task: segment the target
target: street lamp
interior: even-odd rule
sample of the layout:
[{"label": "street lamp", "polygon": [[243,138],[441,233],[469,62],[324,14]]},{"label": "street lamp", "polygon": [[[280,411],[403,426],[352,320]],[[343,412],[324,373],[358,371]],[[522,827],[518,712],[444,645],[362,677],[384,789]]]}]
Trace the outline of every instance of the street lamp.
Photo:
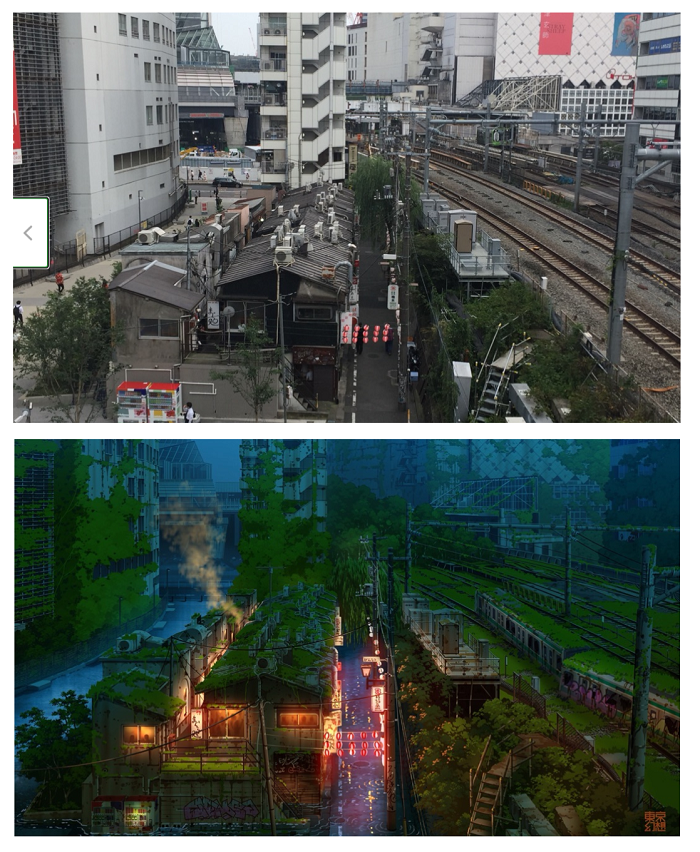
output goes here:
[{"label": "street lamp", "polygon": [[362,664],[361,667],[362,674],[365,678],[369,678],[371,671],[372,666],[368,663],[369,664]]},{"label": "street lamp", "polygon": [[235,309],[228,305],[223,309],[222,314],[226,319],[226,332],[227,338],[228,358],[227,363],[230,363],[230,356],[231,352],[230,341],[230,323],[231,319],[235,314]]}]

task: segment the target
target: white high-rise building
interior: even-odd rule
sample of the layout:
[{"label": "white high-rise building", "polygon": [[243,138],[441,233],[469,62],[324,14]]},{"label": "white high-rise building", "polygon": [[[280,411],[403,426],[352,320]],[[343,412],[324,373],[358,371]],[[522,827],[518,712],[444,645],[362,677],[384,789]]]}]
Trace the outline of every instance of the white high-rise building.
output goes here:
[{"label": "white high-rise building", "polygon": [[[643,13],[639,33],[639,52],[636,69],[637,83],[633,118],[647,122],[640,127],[640,142],[643,147],[655,140],[680,140],[680,82],[681,64],[680,41],[680,13]],[[675,162],[658,171],[656,175],[680,184],[680,162]],[[654,124],[662,120],[678,120],[677,124]]]},{"label": "white high-rise building", "polygon": [[58,24],[70,210],[55,220],[56,243],[70,242],[84,229],[89,253],[102,250],[101,242],[111,236],[112,245],[118,241],[118,233],[170,209],[177,201],[179,154],[175,14],[127,13],[60,13]]},{"label": "white high-rise building", "polygon": [[345,176],[345,129],[346,33],[344,12],[322,13],[293,12],[289,13],[261,13],[258,32],[262,98],[261,111],[261,154],[262,180],[267,183],[285,183],[292,189],[321,180],[343,180]]}]

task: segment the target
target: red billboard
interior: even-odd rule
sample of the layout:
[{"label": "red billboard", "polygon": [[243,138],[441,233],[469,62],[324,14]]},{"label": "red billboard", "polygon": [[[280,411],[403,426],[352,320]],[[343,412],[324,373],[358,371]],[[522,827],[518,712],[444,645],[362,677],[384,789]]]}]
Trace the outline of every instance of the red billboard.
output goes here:
[{"label": "red billboard", "polygon": [[22,160],[21,145],[18,114],[18,106],[15,65],[14,52],[13,50],[13,164],[21,164]]},{"label": "red billboard", "polygon": [[539,49],[539,55],[571,55],[571,50],[574,13],[541,13],[540,20]]}]

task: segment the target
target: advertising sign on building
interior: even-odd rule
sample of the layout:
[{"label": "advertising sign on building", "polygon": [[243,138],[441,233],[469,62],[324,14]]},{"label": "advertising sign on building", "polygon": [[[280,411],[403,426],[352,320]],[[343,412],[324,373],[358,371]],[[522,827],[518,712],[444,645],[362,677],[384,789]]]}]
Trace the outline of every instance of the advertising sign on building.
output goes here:
[{"label": "advertising sign on building", "polygon": [[538,55],[571,55],[571,50],[574,13],[541,13],[540,18],[539,48]]},{"label": "advertising sign on building", "polygon": [[332,710],[342,710],[342,684],[338,680],[336,689],[333,691],[332,700]]},{"label": "advertising sign on building", "polygon": [[16,79],[14,52],[13,50],[13,165],[22,164],[22,157],[20,133],[18,113],[18,105]]},{"label": "advertising sign on building", "polygon": [[648,45],[649,55],[678,52],[680,51],[680,36],[675,37],[655,40],[650,41]]},{"label": "advertising sign on building", "polygon": [[391,310],[395,310],[399,305],[399,289],[398,285],[394,284],[390,284],[388,287],[387,300],[387,308]]},{"label": "advertising sign on building", "polygon": [[615,13],[613,28],[613,43],[611,53],[614,56],[629,56],[636,57],[638,45],[638,37],[640,17],[640,13]]},{"label": "advertising sign on building", "polygon": [[220,324],[219,301],[207,301],[207,326],[208,330],[220,330]]},{"label": "advertising sign on building", "polygon": [[371,712],[382,713],[385,709],[385,688],[382,686],[372,686],[371,691]]},{"label": "advertising sign on building", "polygon": [[335,633],[334,646],[342,646],[344,643],[344,638],[342,632],[342,618],[340,614],[340,609],[336,607],[335,622]]}]

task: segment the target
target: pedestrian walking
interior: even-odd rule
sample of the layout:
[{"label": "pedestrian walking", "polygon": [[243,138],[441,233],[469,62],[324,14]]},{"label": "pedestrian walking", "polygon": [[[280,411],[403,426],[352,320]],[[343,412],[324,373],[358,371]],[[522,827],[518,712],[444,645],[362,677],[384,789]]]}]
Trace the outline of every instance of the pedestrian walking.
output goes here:
[{"label": "pedestrian walking", "polygon": [[390,355],[392,351],[393,341],[393,328],[390,326],[387,331],[386,341],[385,346],[386,353]]},{"label": "pedestrian walking", "polygon": [[193,423],[195,416],[195,412],[191,402],[187,402],[185,406],[185,411],[182,413],[186,423]]},{"label": "pedestrian walking", "polygon": [[64,280],[63,275],[58,271],[55,276],[55,281],[58,289],[58,293],[62,293],[64,290]]},{"label": "pedestrian walking", "polygon": [[202,178],[202,171],[200,170],[199,169],[198,178],[201,182]]},{"label": "pedestrian walking", "polygon": [[363,348],[363,338],[361,333],[357,336],[356,349],[357,355],[361,355]]},{"label": "pedestrian walking", "polygon": [[23,308],[20,300],[17,300],[13,308],[14,324],[15,329],[17,325],[23,326]]}]

